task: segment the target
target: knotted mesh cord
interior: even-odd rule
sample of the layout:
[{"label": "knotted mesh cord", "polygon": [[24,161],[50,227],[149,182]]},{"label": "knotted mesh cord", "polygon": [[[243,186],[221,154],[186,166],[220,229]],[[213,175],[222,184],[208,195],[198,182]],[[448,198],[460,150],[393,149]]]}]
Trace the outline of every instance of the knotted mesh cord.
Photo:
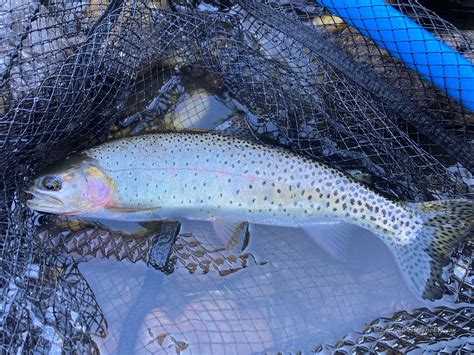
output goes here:
[{"label": "knotted mesh cord", "polygon": [[[263,12],[249,11],[249,3],[244,2],[228,11],[210,13],[200,12],[186,2],[172,3],[171,10],[164,2],[118,1],[50,2],[5,1],[1,4],[0,69],[0,167],[1,175],[0,226],[1,302],[4,306],[0,325],[2,349],[8,351],[19,349],[47,350],[52,348],[51,337],[62,340],[64,350],[91,351],[95,349],[90,333],[104,333],[105,325],[92,293],[71,260],[46,248],[31,244],[36,230],[30,215],[22,203],[20,191],[37,166],[66,154],[73,149],[89,146],[103,140],[111,126],[142,110],[150,100],[166,95],[156,90],[174,74],[170,67],[192,65],[212,73],[231,95],[247,108],[247,121],[262,140],[276,142],[346,170],[354,167],[369,172],[375,180],[373,188],[390,196],[408,200],[471,196],[467,186],[445,167],[456,162],[456,156],[447,156],[432,137],[422,135],[396,112],[334,65],[312,51],[310,45],[290,36],[301,26],[308,30],[316,17],[324,15],[324,9],[301,1],[264,3]],[[402,92],[422,110],[468,146],[473,137],[473,115],[421,79],[352,28],[334,32],[329,24],[315,25],[333,47],[347,52],[348,58],[365,65]],[[413,1],[394,3],[398,8],[456,49],[472,59],[472,40],[446,22]],[[276,14],[292,27],[278,29],[272,22],[272,15]],[[457,298],[471,300],[461,277]],[[162,111],[155,111],[153,119],[160,119]]]},{"label": "knotted mesh cord", "polygon": [[350,333],[334,345],[320,345],[314,349],[315,353],[341,352],[348,353],[359,352],[363,353],[372,352],[397,352],[422,351],[440,353],[456,353],[473,350],[474,344],[472,340],[472,334],[469,330],[474,316],[472,308],[459,308],[451,309],[443,307],[430,309],[421,308],[408,312],[404,311],[396,313],[390,317],[377,319],[367,325],[363,331]]}]

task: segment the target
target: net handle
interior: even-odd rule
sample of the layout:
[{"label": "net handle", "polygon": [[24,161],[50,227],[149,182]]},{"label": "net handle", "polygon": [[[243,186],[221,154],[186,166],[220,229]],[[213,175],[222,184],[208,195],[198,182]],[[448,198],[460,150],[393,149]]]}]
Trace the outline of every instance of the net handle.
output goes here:
[{"label": "net handle", "polygon": [[365,35],[373,39],[376,44],[384,48],[394,57],[404,62],[406,66],[423,76],[423,78],[439,88],[450,97],[456,100],[465,108],[474,111],[474,67],[470,61],[437,38],[383,0],[314,0],[325,8],[340,17],[347,23],[356,28]]}]

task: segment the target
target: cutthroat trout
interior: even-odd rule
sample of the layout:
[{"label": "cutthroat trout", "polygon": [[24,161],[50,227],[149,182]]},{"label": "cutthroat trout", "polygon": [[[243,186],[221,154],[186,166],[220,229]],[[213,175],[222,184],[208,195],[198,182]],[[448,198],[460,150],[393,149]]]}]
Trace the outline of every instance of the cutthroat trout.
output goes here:
[{"label": "cutthroat trout", "polygon": [[280,148],[260,145],[243,140],[211,133],[162,133],[125,138],[106,143],[54,164],[39,174],[28,191],[33,197],[26,202],[31,209],[44,212],[75,215],[82,218],[95,218],[131,221],[148,221],[160,219],[177,219],[203,220],[212,222],[218,235],[228,237],[242,222],[302,228],[328,250],[335,252],[344,244],[344,239],[351,236],[351,228],[362,227],[371,231],[385,242],[397,260],[408,286],[416,295],[431,299],[440,298],[444,289],[442,270],[454,245],[471,230],[474,213],[474,203],[468,200],[457,200],[402,204],[391,201],[361,185],[337,170]]}]

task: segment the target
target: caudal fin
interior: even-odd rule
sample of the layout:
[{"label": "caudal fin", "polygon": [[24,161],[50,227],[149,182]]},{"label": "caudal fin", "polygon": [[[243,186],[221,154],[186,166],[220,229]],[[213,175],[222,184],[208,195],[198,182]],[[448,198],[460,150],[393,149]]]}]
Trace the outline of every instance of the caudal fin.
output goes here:
[{"label": "caudal fin", "polygon": [[442,298],[445,288],[445,282],[442,277],[443,269],[449,262],[449,255],[457,243],[473,231],[474,223],[474,201],[464,200],[448,200],[408,204],[408,208],[420,216],[423,224],[421,231],[412,241],[403,245],[397,245],[394,249],[397,260],[410,288],[418,295],[431,300]]}]

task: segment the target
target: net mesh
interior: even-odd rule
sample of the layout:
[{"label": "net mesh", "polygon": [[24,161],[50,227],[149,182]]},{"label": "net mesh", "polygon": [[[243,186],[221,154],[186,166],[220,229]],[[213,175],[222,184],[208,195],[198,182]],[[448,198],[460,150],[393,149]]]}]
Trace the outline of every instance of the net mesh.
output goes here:
[{"label": "net mesh", "polygon": [[370,323],[363,332],[350,334],[346,336],[334,346],[323,345],[315,348],[315,353],[338,352],[381,352],[388,351],[403,352],[423,350],[429,352],[448,353],[468,351],[473,350],[472,334],[469,330],[473,315],[472,309],[466,308],[451,309],[441,307],[432,309],[421,308],[408,312],[403,311],[395,314],[391,317],[377,319]]},{"label": "net mesh", "polygon": [[[413,72],[360,32],[315,3],[300,0],[250,2],[138,1],[134,0],[46,1],[2,0],[0,10],[0,185],[1,341],[2,352],[26,350],[96,352],[97,347],[91,335],[106,336],[106,322],[87,283],[77,268],[77,262],[92,257],[110,258],[147,263],[154,239],[117,235],[97,226],[46,225],[24,207],[23,187],[37,167],[77,150],[111,138],[163,128],[179,130],[202,126],[202,115],[214,99],[226,113],[221,121],[206,123],[205,127],[263,142],[282,145],[345,171],[384,195],[402,200],[426,200],[438,198],[472,198],[472,151],[474,115]],[[258,262],[249,254],[229,255],[217,250],[203,250],[192,236],[179,238],[171,254],[170,265],[183,266],[190,271],[204,270],[226,274]],[[472,38],[415,1],[390,1],[399,10],[472,61]],[[468,240],[454,252],[446,298],[454,302],[472,302],[472,242]],[[373,338],[382,339],[385,333],[378,331],[357,340],[357,344]],[[431,310],[449,323],[453,313]],[[444,333],[433,332],[433,342],[446,338]],[[407,320],[417,318],[417,312],[406,313]],[[410,345],[403,343],[394,349],[408,349]],[[449,332],[450,340],[458,333]]]}]

